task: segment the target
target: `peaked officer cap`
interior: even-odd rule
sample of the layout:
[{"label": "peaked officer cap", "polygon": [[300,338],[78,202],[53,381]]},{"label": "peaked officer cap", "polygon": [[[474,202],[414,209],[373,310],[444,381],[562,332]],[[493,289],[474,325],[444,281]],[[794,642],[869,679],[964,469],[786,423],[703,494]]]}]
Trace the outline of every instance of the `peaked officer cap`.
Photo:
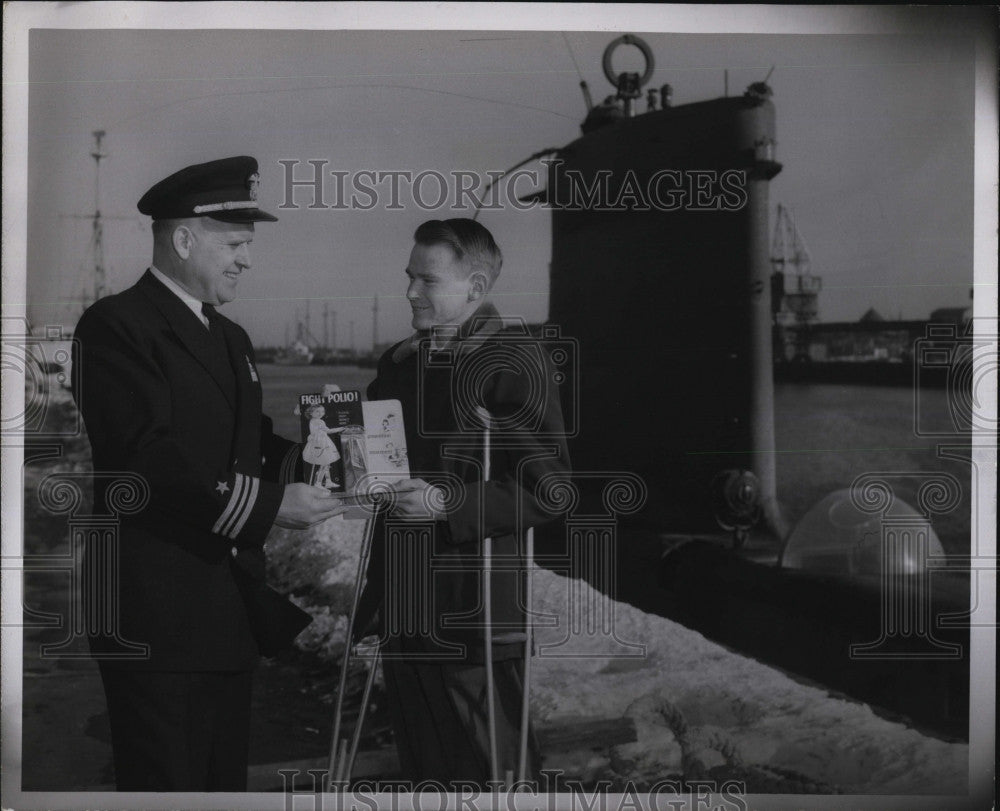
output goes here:
[{"label": "peaked officer cap", "polygon": [[205,216],[225,222],[238,223],[261,221],[277,221],[276,217],[258,208],[257,203],[260,183],[257,160],[249,156],[237,156],[189,166],[158,182],[145,193],[137,204],[138,210],[156,220]]}]

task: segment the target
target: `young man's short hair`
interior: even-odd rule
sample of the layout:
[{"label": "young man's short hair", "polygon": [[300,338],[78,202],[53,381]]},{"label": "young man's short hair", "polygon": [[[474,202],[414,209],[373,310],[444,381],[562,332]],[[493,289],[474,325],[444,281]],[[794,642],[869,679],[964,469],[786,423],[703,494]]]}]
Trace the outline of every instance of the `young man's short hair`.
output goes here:
[{"label": "young man's short hair", "polygon": [[500,274],[502,263],[502,254],[489,230],[474,220],[467,218],[455,218],[446,220],[432,220],[425,222],[418,227],[413,237],[417,244],[428,246],[438,244],[448,245],[459,260],[467,260],[470,274],[478,270],[486,273],[491,288]]}]

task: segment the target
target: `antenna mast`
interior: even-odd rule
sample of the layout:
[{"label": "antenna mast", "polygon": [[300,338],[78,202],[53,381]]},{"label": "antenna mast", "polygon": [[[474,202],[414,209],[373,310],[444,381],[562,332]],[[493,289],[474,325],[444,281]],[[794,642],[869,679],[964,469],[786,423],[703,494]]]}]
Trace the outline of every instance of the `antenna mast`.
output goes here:
[{"label": "antenna mast", "polygon": [[94,301],[100,300],[106,293],[106,271],[104,259],[103,240],[103,226],[100,208],[100,164],[102,159],[108,156],[103,150],[102,140],[106,134],[104,130],[96,130],[92,133],[95,139],[95,145],[91,155],[95,161],[95,210],[93,218],[92,244],[94,268]]}]

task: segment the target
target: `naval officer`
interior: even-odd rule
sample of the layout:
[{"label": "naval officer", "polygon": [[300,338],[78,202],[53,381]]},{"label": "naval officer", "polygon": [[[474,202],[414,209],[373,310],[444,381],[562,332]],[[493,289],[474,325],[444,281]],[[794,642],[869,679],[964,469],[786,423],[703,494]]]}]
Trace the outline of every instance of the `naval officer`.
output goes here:
[{"label": "naval officer", "polygon": [[74,393],[89,435],[95,473],[95,505],[101,503],[103,485],[116,471],[141,475],[149,485],[149,503],[135,515],[121,519],[118,559],[119,594],[105,594],[97,581],[84,596],[84,606],[117,605],[112,629],[89,622],[91,654],[99,661],[109,711],[117,788],[124,791],[238,791],[246,789],[252,672],[261,653],[270,654],[289,642],[309,619],[265,584],[263,542],[271,527],[306,528],[342,511],[324,489],[291,482],[300,446],[273,434],[271,421],[261,413],[261,389],[252,346],[245,331],[215,309],[234,299],[240,278],[251,266],[249,250],[256,222],[277,220],[258,208],[259,173],[256,159],[242,155],[184,168],[151,187],[138,203],[139,212],[152,217],[153,263],[132,288],[99,300],[84,313],[75,332],[80,384]]}]

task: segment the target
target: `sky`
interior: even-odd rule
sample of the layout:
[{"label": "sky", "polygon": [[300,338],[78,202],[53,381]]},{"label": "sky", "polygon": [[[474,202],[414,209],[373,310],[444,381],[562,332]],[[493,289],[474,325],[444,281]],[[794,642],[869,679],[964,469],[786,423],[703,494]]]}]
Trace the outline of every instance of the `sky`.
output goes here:
[{"label": "sky", "polygon": [[[337,344],[371,348],[373,296],[379,296],[378,341],[397,340],[410,332],[404,272],[415,226],[432,217],[469,216],[471,211],[421,210],[403,193],[401,210],[388,210],[385,195],[372,210],[283,209],[284,160],[298,161],[299,178],[310,160],[324,160],[326,171],[494,172],[508,168],[541,149],[565,145],[579,137],[585,106],[578,85],[582,74],[597,101],[613,91],[600,69],[603,49],[620,31],[35,30],[31,31],[29,57],[27,296],[29,313],[36,323],[75,324],[82,288],[92,289],[87,255],[95,193],[92,130],[106,130],[100,192],[109,288],[120,291],[135,281],[151,260],[149,222],[134,206],[149,185],[187,165],[230,155],[253,154],[261,165],[261,204],[281,221],[259,224],[252,249],[253,267],[240,282],[240,297],[223,311],[247,328],[256,345],[279,345],[309,305],[313,333],[320,337],[323,305],[337,312]],[[790,207],[822,283],[820,319],[852,322],[873,306],[886,318],[925,318],[938,306],[967,306],[972,283],[974,58],[972,38],[946,27],[932,34],[690,34],[639,30],[657,59],[651,85],[672,84],[675,105],[723,96],[725,71],[731,96],[769,75],[777,114],[777,155],[784,169],[771,183],[772,224],[777,202]],[[480,215],[505,252],[505,264],[494,295],[502,311],[538,321],[547,317],[550,213],[507,209]],[[642,59],[632,48],[617,49],[615,70],[638,69]]]}]

